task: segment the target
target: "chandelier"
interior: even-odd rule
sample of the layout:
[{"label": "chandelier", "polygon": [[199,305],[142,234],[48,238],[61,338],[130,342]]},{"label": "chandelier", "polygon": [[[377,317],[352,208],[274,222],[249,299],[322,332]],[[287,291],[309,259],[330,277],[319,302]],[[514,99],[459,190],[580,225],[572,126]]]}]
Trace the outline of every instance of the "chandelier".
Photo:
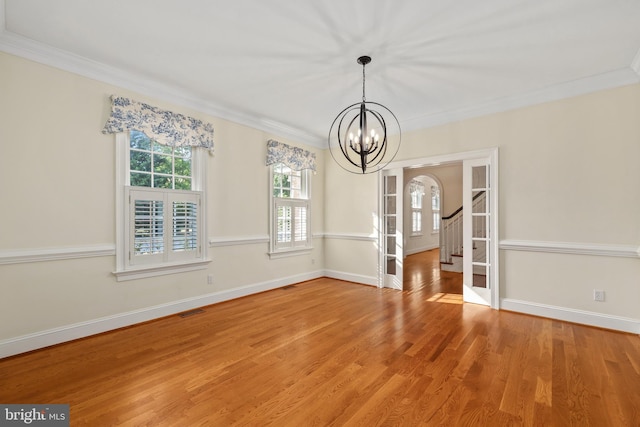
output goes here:
[{"label": "chandelier", "polygon": [[362,56],[357,59],[358,64],[362,64],[362,101],[351,105],[342,110],[334,120],[331,126],[328,139],[330,152],[335,161],[344,169],[353,173],[371,173],[376,172],[385,167],[395,156],[399,148],[401,137],[400,125],[395,115],[385,106],[376,102],[366,101],[365,90],[365,66],[371,62],[371,56]]}]

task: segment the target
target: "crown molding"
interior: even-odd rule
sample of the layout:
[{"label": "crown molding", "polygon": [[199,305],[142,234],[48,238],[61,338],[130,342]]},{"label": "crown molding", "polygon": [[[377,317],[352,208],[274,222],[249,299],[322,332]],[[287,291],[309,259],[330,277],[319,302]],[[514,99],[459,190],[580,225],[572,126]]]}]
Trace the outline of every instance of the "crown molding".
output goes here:
[{"label": "crown molding", "polygon": [[601,74],[587,77],[544,88],[519,95],[492,100],[482,104],[440,113],[421,116],[407,120],[401,121],[403,132],[426,128],[516,109],[559,100],[603,90],[610,89],[627,85],[640,83],[640,51],[631,66]]},{"label": "crown molding", "polygon": [[0,51],[99,81],[126,89],[151,97],[196,110],[206,114],[260,130],[264,132],[303,143],[320,148],[324,148],[326,144],[324,138],[263,117],[258,117],[223,106],[218,105],[190,93],[136,74],[129,72],[58,49],[46,45],[6,31],[4,27],[4,1],[0,0]]},{"label": "crown molding", "polygon": [[[149,96],[199,111],[206,114],[260,130],[265,132],[320,148],[327,148],[325,137],[292,127],[264,117],[259,117],[225,106],[219,105],[193,94],[130,72],[103,64],[23,37],[6,30],[5,15],[5,0],[0,0],[0,50],[27,59]],[[482,104],[434,114],[425,115],[401,121],[403,132],[416,130],[534,105],[640,82],[640,52],[639,50],[630,66],[598,75],[591,76],[540,89],[519,95],[492,100]]]}]

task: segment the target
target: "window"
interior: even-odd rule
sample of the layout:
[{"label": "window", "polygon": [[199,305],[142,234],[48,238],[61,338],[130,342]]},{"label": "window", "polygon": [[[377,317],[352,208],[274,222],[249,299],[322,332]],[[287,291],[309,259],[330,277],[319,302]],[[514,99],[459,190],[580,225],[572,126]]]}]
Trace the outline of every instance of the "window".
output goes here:
[{"label": "window", "polygon": [[187,146],[173,148],[168,146],[159,144],[146,136],[142,131],[130,131],[130,186],[186,190],[192,190],[192,176],[191,147]]},{"label": "window", "polygon": [[422,207],[424,191],[424,185],[417,181],[412,181],[410,187],[411,202],[412,228],[412,235],[418,236],[422,234]]},{"label": "window", "polygon": [[432,222],[432,232],[435,233],[439,232],[440,228],[440,212],[441,208],[440,207],[441,202],[440,199],[440,190],[438,186],[431,186],[431,204],[433,221]]},{"label": "window", "polygon": [[199,149],[188,146],[175,147],[159,144],[140,131],[132,130],[117,136],[120,160],[123,164],[119,170],[122,196],[117,256],[118,270],[116,274],[120,280],[188,270],[201,267],[197,264],[206,262],[205,257],[203,220],[204,216],[203,192],[199,190],[203,183]]},{"label": "window", "polygon": [[288,252],[311,248],[310,235],[310,175],[309,170],[296,171],[281,163],[271,166],[271,196],[272,200],[271,253]]}]

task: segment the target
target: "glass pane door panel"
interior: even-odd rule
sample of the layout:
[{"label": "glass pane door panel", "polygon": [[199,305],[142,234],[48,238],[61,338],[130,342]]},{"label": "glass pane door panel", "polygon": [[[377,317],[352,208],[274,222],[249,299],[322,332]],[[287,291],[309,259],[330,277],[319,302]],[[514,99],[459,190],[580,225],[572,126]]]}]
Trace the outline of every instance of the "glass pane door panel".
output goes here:
[{"label": "glass pane door panel", "polygon": [[385,213],[388,214],[396,214],[396,196],[394,195],[388,195],[390,196],[385,197]]},{"label": "glass pane door panel", "polygon": [[487,188],[487,177],[488,165],[481,165],[483,166],[478,166],[471,168],[473,169],[472,174],[472,189],[483,189]]},{"label": "glass pane door panel", "polygon": [[387,254],[391,255],[395,255],[396,253],[396,240],[395,236],[388,236],[387,239]]},{"label": "glass pane door panel", "polygon": [[487,215],[472,215],[472,238],[487,238]]},{"label": "glass pane door panel", "polygon": [[472,200],[472,213],[487,213],[487,205],[488,199],[486,190],[476,190],[472,192],[473,197]]},{"label": "glass pane door panel", "polygon": [[483,264],[487,263],[487,241],[483,239],[474,239],[473,241],[474,245],[473,250],[473,262],[476,263],[483,263]]},{"label": "glass pane door panel", "polygon": [[386,234],[388,234],[395,235],[396,231],[396,217],[394,216],[387,216],[385,223],[386,223]]},{"label": "glass pane door panel", "polygon": [[397,274],[396,263],[396,258],[392,256],[387,256],[385,265],[386,269],[386,274],[391,275],[395,275]]},{"label": "glass pane door panel", "polygon": [[396,193],[396,176],[388,176],[386,177],[385,178],[385,194],[390,195],[395,195]]},{"label": "glass pane door panel", "polygon": [[487,284],[489,283],[489,268],[486,266],[474,266],[473,277],[473,288],[488,288]]}]

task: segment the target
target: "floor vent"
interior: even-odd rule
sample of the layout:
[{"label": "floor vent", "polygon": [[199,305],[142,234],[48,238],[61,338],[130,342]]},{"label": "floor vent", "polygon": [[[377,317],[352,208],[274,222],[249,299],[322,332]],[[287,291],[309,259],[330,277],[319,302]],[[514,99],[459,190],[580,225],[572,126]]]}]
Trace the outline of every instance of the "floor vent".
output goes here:
[{"label": "floor vent", "polygon": [[295,285],[287,285],[289,286],[285,286],[280,289],[284,290],[287,290],[295,288]]},{"label": "floor vent", "polygon": [[202,313],[205,311],[202,309],[195,309],[190,311],[184,312],[179,314],[179,316],[183,318],[191,316]]}]

